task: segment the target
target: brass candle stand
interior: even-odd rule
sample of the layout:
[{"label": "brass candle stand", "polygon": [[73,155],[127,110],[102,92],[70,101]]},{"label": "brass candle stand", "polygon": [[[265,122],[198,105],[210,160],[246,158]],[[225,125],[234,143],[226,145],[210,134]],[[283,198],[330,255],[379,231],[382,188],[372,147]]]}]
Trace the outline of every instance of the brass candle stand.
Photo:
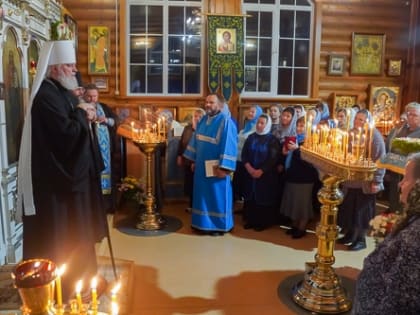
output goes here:
[{"label": "brass candle stand", "polygon": [[159,141],[153,142],[149,142],[137,141],[133,140],[134,144],[146,155],[146,189],[145,204],[146,210],[139,215],[139,220],[136,225],[136,228],[142,230],[158,230],[162,229],[166,222],[164,218],[156,211],[156,207],[155,198],[152,193],[152,158],[155,153],[157,148],[165,146],[165,142]]},{"label": "brass candle stand", "polygon": [[332,266],[335,262],[334,251],[335,241],[338,235],[337,220],[338,205],[343,201],[343,194],[339,188],[339,184],[345,180],[362,180],[366,181],[371,180],[376,169],[375,163],[368,161],[365,163],[347,163],[330,158],[326,155],[309,149],[305,147],[301,147],[301,158],[311,163],[321,172],[325,174],[322,179],[323,187],[318,193],[318,198],[322,205],[320,222],[316,229],[316,234],[318,239],[317,250],[315,257],[315,262],[306,264],[306,268],[304,279],[295,285],[293,292],[293,299],[297,304],[306,309],[313,312],[334,314],[348,311],[351,307],[351,300],[348,298],[339,278],[336,274]]}]

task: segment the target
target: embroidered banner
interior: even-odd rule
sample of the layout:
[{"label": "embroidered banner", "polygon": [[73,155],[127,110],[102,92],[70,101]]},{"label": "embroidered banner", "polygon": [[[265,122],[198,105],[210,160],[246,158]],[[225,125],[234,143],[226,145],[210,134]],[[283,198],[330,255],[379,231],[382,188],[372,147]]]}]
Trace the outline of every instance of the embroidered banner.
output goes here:
[{"label": "embroidered banner", "polygon": [[208,75],[208,81],[210,92],[215,93],[220,86],[222,93],[228,102],[232,94],[232,89],[235,88],[240,94],[244,86],[244,41],[243,16],[234,16],[208,15],[208,42],[209,46],[208,55],[209,66]]}]

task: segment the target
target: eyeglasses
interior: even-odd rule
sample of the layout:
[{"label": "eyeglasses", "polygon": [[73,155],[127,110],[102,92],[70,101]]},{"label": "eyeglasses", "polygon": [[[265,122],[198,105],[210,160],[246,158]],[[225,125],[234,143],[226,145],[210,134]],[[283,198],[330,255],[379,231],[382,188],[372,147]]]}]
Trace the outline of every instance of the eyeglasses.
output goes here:
[{"label": "eyeglasses", "polygon": [[406,112],[407,117],[411,116],[414,117],[419,117],[420,116],[419,113],[415,112],[411,112],[410,111]]}]

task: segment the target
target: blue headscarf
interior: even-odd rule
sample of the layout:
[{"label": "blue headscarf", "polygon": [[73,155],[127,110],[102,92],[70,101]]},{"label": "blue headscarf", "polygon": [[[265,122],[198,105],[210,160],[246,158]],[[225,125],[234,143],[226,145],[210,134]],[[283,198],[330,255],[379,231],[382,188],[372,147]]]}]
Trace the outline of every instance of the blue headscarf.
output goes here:
[{"label": "blue headscarf", "polygon": [[329,109],[329,108],[327,104],[328,103],[323,102],[319,104],[323,105],[322,106],[322,110],[320,120],[328,120],[330,116]]},{"label": "blue headscarf", "polygon": [[251,120],[246,120],[244,125],[243,132],[246,133],[250,132],[253,129],[255,129],[255,126],[259,117],[263,112],[262,108],[258,105],[253,105],[249,108],[251,108],[255,107],[256,111],[256,113],[253,119]]}]

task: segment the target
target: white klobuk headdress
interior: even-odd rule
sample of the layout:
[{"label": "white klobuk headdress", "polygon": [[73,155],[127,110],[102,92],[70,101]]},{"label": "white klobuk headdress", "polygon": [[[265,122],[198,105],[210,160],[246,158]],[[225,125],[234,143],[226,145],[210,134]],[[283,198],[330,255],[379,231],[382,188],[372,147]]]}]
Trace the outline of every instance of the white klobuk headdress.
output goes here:
[{"label": "white klobuk headdress", "polygon": [[70,40],[62,40],[58,41],[51,41],[45,42],[40,51],[40,56],[37,67],[37,71],[33,83],[31,92],[29,105],[26,111],[20,148],[18,168],[17,207],[17,212],[16,219],[21,221],[22,213],[22,205],[24,210],[24,214],[28,216],[36,214],[33,196],[31,164],[32,144],[32,135],[31,112],[33,101],[38,91],[50,65],[67,64],[74,64],[76,60],[74,41]]}]

